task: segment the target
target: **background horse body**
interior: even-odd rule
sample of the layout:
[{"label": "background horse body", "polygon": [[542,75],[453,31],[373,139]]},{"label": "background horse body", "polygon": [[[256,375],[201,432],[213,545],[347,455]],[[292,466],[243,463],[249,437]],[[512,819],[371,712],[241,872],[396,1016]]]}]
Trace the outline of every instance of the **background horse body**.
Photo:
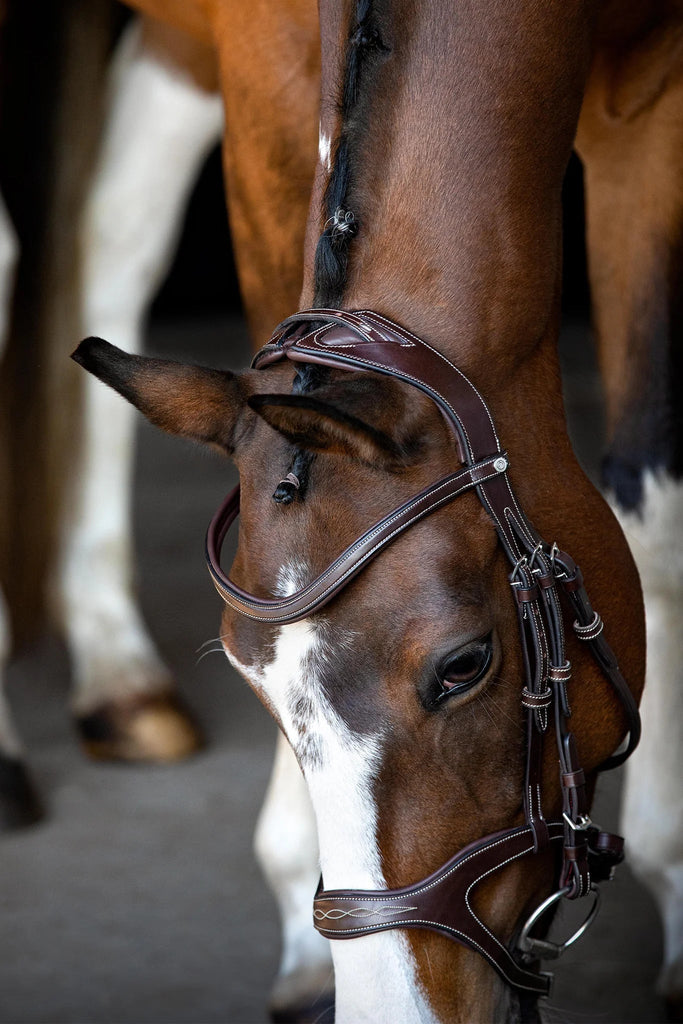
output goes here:
[{"label": "background horse body", "polygon": [[[148,18],[127,26],[109,72],[104,125],[78,240],[82,264],[73,304],[81,331],[112,334],[134,351],[140,348],[147,310],[169,266],[190,190],[209,150],[223,135],[223,105],[217,91],[215,51],[200,40]],[[173,696],[170,677],[144,627],[134,598],[129,519],[130,472],[133,421],[131,413],[89,381],[83,399],[83,444],[69,468],[74,479],[66,501],[65,526],[54,591],[57,618],[69,644],[74,673],[73,708],[87,750],[96,756],[129,759],[170,760],[194,750],[198,738]],[[300,288],[302,240],[313,165],[318,85],[314,11],[310,11],[310,51],[297,43],[297,54],[307,67],[300,76],[298,104],[301,122],[284,124],[283,114],[266,134],[256,112],[270,105],[267,90],[278,87],[273,79],[246,88],[254,97],[254,106],[231,103],[230,121],[234,136],[225,146],[231,178],[245,179],[247,188],[234,184],[231,210],[247,311],[256,337],[295,303]],[[31,537],[7,531],[7,546],[13,545],[12,559],[5,555],[19,634],[23,610],[16,607],[16,568]],[[10,311],[12,277],[17,248],[9,218],[3,220],[5,315]],[[7,825],[32,817],[33,810],[21,807],[22,790],[10,786],[0,792],[0,809]],[[3,757],[17,765],[22,746],[5,708],[0,725]],[[268,219],[259,196],[266,194],[279,172],[287,211]],[[278,24],[278,42],[297,31],[295,4]],[[2,650],[10,646],[9,616],[3,613]],[[252,228],[258,217],[266,218],[264,238]],[[234,56],[246,81],[253,72]],[[269,28],[261,24],[259,36],[265,46]],[[5,371],[8,380],[19,359],[13,359]],[[36,382],[34,400],[39,403],[41,387]],[[242,32],[242,44],[249,47],[248,32]],[[239,74],[230,77],[236,90]]]},{"label": "background horse body", "polygon": [[683,852],[680,839],[683,816],[683,690],[681,683],[681,616],[683,612],[683,563],[681,559],[682,498],[681,333],[683,329],[682,276],[683,175],[680,156],[683,146],[683,11],[680,4],[659,3],[630,7],[611,2],[605,6],[597,26],[597,44],[577,133],[577,146],[585,168],[588,254],[593,312],[606,404],[606,451],[602,480],[638,563],[646,604],[647,636],[647,682],[642,705],[643,741],[626,770],[623,821],[632,866],[657,899],[664,928],[664,960],[658,988],[668,999],[673,1019],[683,1018]]}]

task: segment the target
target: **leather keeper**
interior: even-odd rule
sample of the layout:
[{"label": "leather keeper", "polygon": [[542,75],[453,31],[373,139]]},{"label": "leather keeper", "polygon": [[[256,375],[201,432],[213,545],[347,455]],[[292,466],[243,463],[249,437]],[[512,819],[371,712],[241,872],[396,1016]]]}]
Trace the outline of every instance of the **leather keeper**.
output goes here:
[{"label": "leather keeper", "polygon": [[548,672],[549,679],[558,682],[568,682],[571,677],[571,664],[567,662],[562,666],[550,666]]},{"label": "leather keeper", "polygon": [[524,687],[522,691],[522,703],[524,707],[532,709],[546,708],[550,706],[552,699],[552,690],[548,688],[540,693],[535,693]]},{"label": "leather keeper", "polygon": [[563,852],[565,861],[573,863],[578,863],[584,860],[587,855],[587,843],[573,846],[564,845]]},{"label": "leather keeper", "polygon": [[562,774],[562,782],[564,787],[568,789],[574,789],[585,785],[585,774],[583,769],[579,769],[572,772]]},{"label": "leather keeper", "polygon": [[590,623],[585,624],[581,624],[578,620],[574,621],[573,626],[574,631],[578,638],[582,640],[588,641],[596,639],[602,632],[603,628],[603,621],[598,613],[594,612],[593,618]]},{"label": "leather keeper", "polygon": [[591,833],[589,840],[589,845],[591,850],[599,854],[608,855],[617,862],[623,859],[624,851],[624,840],[621,836],[611,833],[601,831],[594,835]]},{"label": "leather keeper", "polygon": [[556,583],[555,579],[552,573],[545,574],[535,573],[535,578],[538,585],[543,589],[550,589],[554,587]]},{"label": "leather keeper", "polygon": [[578,569],[575,576],[564,579],[559,579],[562,586],[566,591],[571,592],[579,590],[583,585],[583,580]]},{"label": "leather keeper", "polygon": [[538,599],[539,595],[539,588],[535,585],[529,588],[526,588],[513,584],[513,592],[519,605],[526,604]]}]

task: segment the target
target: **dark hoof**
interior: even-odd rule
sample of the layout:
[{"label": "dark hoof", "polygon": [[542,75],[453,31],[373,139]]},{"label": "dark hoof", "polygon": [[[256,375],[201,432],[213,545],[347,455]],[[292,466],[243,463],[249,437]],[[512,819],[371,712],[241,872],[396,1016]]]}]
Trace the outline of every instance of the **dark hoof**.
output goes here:
[{"label": "dark hoof", "polygon": [[33,825],[42,819],[44,815],[43,807],[25,766],[22,761],[0,755],[0,831],[10,831]]},{"label": "dark hoof", "polygon": [[181,760],[193,754],[203,746],[203,738],[190,712],[176,694],[169,692],[155,695],[138,695],[116,702],[112,701],[99,707],[96,711],[75,720],[85,752],[93,759],[155,763],[169,763]]}]

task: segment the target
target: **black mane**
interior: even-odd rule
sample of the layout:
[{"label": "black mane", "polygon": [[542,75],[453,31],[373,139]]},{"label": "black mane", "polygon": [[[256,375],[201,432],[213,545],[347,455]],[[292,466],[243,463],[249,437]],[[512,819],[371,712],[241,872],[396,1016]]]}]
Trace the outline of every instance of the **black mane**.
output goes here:
[{"label": "black mane", "polygon": [[[363,118],[358,115],[363,86],[369,68],[374,65],[379,57],[391,52],[380,36],[373,0],[358,0],[347,40],[344,78],[340,105],[341,119],[340,134],[335,146],[333,162],[323,199],[325,225],[316,248],[314,268],[314,307],[336,308],[341,305],[347,277],[350,244],[360,228],[356,215],[349,207],[349,196],[353,180],[353,166],[359,138],[363,133]],[[296,449],[286,476],[278,485],[273,495],[274,500],[283,504],[290,504],[296,495],[304,497],[313,453]],[[294,379],[292,394],[309,392],[322,384],[329,372],[323,367],[302,363]],[[298,484],[286,477],[293,476]]]},{"label": "black mane", "polygon": [[382,40],[376,18],[374,0],[358,0],[347,40],[344,78],[341,99],[341,131],[336,143],[332,167],[324,195],[323,206],[326,222],[316,250],[314,272],[315,306],[334,307],[341,305],[347,273],[350,243],[360,227],[355,212],[349,208],[349,195],[353,181],[353,171],[359,140],[364,128],[359,112],[363,83],[369,70],[389,49]]}]

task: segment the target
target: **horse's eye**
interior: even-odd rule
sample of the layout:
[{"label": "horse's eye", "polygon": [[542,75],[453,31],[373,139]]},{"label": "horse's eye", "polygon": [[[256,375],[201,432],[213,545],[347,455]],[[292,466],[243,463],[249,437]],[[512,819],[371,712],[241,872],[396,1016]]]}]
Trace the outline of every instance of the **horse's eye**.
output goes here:
[{"label": "horse's eye", "polygon": [[435,700],[440,701],[452,695],[465,692],[469,689],[485,675],[491,663],[493,646],[490,633],[487,637],[472,642],[448,658],[437,671],[440,690]]}]

